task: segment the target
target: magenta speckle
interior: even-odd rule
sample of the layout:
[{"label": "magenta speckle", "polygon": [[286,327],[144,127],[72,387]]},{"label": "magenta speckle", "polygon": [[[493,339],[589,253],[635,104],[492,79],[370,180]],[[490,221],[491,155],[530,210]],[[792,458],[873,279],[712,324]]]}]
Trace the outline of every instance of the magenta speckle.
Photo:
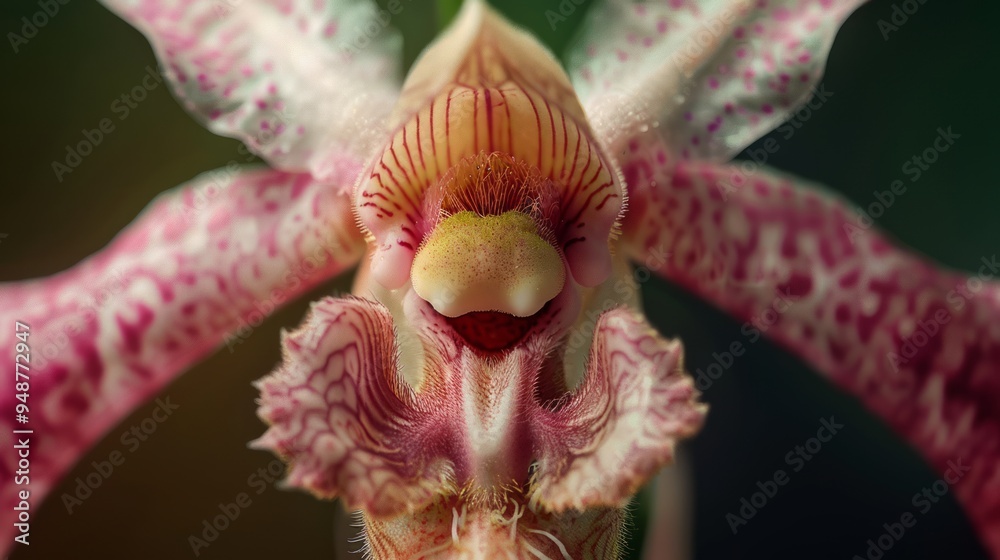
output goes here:
[{"label": "magenta speckle", "polygon": [[63,395],[62,402],[62,406],[66,409],[71,411],[76,415],[81,415],[89,409],[91,403],[78,391],[73,391]]},{"label": "magenta speckle", "polygon": [[153,321],[154,315],[151,309],[143,305],[138,307],[138,316],[135,323],[128,323],[120,316],[116,317],[117,324],[122,336],[124,344],[124,348],[127,352],[135,354],[139,351],[142,345],[142,339],[143,335]]},{"label": "magenta speckle", "polygon": [[848,323],[850,321],[851,315],[849,307],[845,304],[841,303],[836,307],[835,314],[835,318],[839,323],[844,324]]}]

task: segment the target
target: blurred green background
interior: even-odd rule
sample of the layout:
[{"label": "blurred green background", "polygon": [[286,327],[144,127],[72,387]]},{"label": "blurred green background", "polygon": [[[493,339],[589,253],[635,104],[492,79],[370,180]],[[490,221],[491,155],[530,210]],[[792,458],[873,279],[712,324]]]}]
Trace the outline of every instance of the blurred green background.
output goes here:
[{"label": "blurred green background", "polygon": [[[950,126],[962,137],[876,223],[901,241],[953,268],[975,270],[980,259],[1000,252],[1000,193],[988,170],[1000,147],[1000,119],[993,82],[1000,58],[995,28],[1000,9],[996,3],[929,0],[885,41],[877,21],[890,19],[895,2],[880,0],[865,5],[848,21],[835,43],[824,83],[833,96],[787,141],[778,136],[780,149],[767,163],[822,183],[864,206],[874,201],[873,193],[904,177],[901,165],[933,142],[937,128]],[[208,134],[180,109],[165,86],[154,89],[76,169],[58,182],[50,163],[111,112],[110,103],[137,84],[155,60],[144,38],[93,1],[71,0],[17,52],[3,44],[3,177],[0,200],[0,281],[56,273],[101,248],[158,193],[240,156],[237,142]],[[911,496],[938,479],[921,460],[851,399],[839,393],[797,360],[764,341],[755,344],[703,397],[713,406],[703,433],[683,447],[695,478],[694,546],[697,558],[852,558],[911,506]],[[150,415],[153,405],[140,408],[91,452],[33,518],[30,548],[17,547],[15,560],[78,557],[166,559],[190,557],[187,535],[201,532],[201,522],[248,488],[247,478],[273,458],[244,446],[264,430],[255,415],[253,380],[267,374],[278,360],[278,330],[298,324],[310,299],[349,284],[342,278],[276,314],[231,353],[225,347],[162,392],[181,407],[70,515],[58,498],[122,444],[118,438],[127,428]],[[201,558],[332,558],[335,505],[268,486],[217,540],[199,554]],[[689,370],[704,368],[733,341],[742,339],[740,325],[678,289],[655,280],[645,286],[647,313],[664,334],[684,338]],[[924,515],[884,558],[987,558],[950,495]],[[816,433],[820,418],[832,415],[846,427],[734,536],[725,518],[784,462],[784,454]],[[544,12],[558,9],[558,0],[502,2],[500,9],[560,53],[584,14],[581,8],[553,31]],[[433,37],[440,17],[433,2],[413,0],[393,23],[404,28],[408,61]],[[0,31],[19,32],[22,18],[40,10],[35,1],[7,0],[0,8]]]}]

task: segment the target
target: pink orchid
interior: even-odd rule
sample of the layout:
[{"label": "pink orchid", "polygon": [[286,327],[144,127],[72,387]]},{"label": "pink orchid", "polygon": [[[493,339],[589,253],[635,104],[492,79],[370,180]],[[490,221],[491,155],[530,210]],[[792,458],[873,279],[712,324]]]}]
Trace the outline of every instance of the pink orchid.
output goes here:
[{"label": "pink orchid", "polygon": [[[675,443],[698,432],[706,412],[676,341],[664,339],[642,317],[632,263],[638,263],[746,321],[789,299],[766,333],[860,399],[943,473],[959,458],[970,466],[953,488],[988,550],[1000,558],[1000,435],[994,403],[1000,394],[1000,288],[992,281],[961,292],[967,279],[896,247],[875,231],[859,232],[848,205],[802,181],[759,168],[750,172],[726,162],[809,100],[837,28],[862,0],[607,2],[593,10],[565,71],[545,49],[478,0],[467,0],[455,22],[420,58],[402,84],[397,83],[398,43],[391,32],[369,33],[375,7],[361,0],[230,2],[104,0],[149,37],[180,100],[213,131],[240,139],[273,167],[199,177],[160,198],[102,252],[58,276],[0,286],[0,329],[9,364],[24,354],[21,382],[0,385],[3,436],[30,429],[30,485],[19,482],[17,443],[5,444],[0,469],[3,507],[12,512],[22,500],[37,504],[84,452],[122,417],[212,350],[250,314],[264,314],[358,264],[353,297],[318,300],[299,329],[283,337],[284,362],[260,383],[260,415],[271,427],[255,444],[289,461],[288,483],[362,512],[367,549],[374,558],[617,558],[630,497],[674,457]],[[95,309],[91,292],[114,277],[125,285],[120,298]],[[16,541],[17,525],[4,524],[3,546]],[[930,342],[913,346],[918,331]]]}]

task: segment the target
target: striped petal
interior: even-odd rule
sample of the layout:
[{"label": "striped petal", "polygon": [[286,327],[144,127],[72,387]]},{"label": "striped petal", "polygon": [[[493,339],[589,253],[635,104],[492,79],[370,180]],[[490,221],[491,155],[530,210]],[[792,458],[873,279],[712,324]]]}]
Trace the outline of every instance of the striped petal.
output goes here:
[{"label": "striped petal", "polygon": [[549,241],[564,253],[576,282],[590,287],[599,284],[610,274],[611,264],[608,243],[624,201],[616,173],[594,139],[567,77],[556,61],[533,37],[515,28],[479,0],[467,1],[453,26],[422,55],[405,82],[394,122],[400,125],[383,153],[373,162],[367,182],[360,184],[355,197],[359,218],[374,240],[372,274],[384,286],[393,290],[406,284],[415,255],[426,237],[441,220],[465,210],[491,216],[513,211],[533,216],[539,232],[548,232]]},{"label": "striped petal", "polygon": [[393,15],[368,0],[232,0],[213,2],[190,0],[103,0],[106,5],[144,33],[150,40],[166,74],[182,104],[213,132],[238,139],[276,168],[291,171],[308,171],[321,180],[335,176],[345,153],[364,160],[385,139],[386,119],[398,94],[398,68],[401,39],[388,25]]},{"label": "striped petal", "polygon": [[[15,321],[26,324],[25,375],[26,404],[17,395],[13,377],[0,388],[0,428],[9,435],[13,429],[30,429],[30,485],[31,503],[38,504],[66,470],[115,423],[227,338],[232,345],[243,341],[238,333],[249,330],[280,305],[357,262],[363,242],[355,229],[347,197],[340,188],[300,175],[264,170],[237,172],[226,169],[204,175],[162,196],[104,250],[62,274],[34,281],[0,285],[0,335],[5,363],[15,362]],[[14,483],[18,460],[15,449],[6,445],[0,460],[0,505],[10,512],[23,488]],[[3,547],[12,542],[13,524],[0,525]],[[27,404],[27,423],[15,424],[16,405]]]},{"label": "striped petal", "polygon": [[743,332],[753,341],[765,334],[784,344],[860,399],[919,450],[930,463],[955,484],[956,493],[987,546],[1000,555],[1000,395],[1000,282],[1000,263],[995,255],[985,255],[972,276],[942,270],[929,262],[895,246],[838,199],[805,182],[768,172],[747,173],[739,167],[687,162],[669,164],[663,144],[635,145],[623,165],[633,205],[624,225],[627,250],[637,260],[653,246],[674,255],[657,272],[746,321]]},{"label": "striped petal", "polygon": [[672,152],[682,157],[726,161],[787,118],[811,97],[822,75],[831,44],[840,25],[863,0],[691,0],[663,1],[605,0],[588,14],[581,37],[568,56],[573,83],[599,136],[608,142],[613,153],[641,127],[657,127],[665,137]]}]

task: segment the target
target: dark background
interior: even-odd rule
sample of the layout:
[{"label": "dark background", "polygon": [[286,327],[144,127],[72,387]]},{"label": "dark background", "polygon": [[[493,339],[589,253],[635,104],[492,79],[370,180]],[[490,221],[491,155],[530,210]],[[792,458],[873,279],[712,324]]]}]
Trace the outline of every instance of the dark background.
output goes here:
[{"label": "dark background", "polygon": [[[56,273],[101,248],[159,192],[241,156],[237,142],[211,135],[187,116],[162,85],[120,122],[109,107],[113,100],[136,85],[155,62],[145,39],[104,8],[86,0],[72,0],[15,55],[7,42],[0,47],[3,63],[0,212],[0,276],[1,281]],[[1000,250],[1000,193],[989,171],[999,149],[995,80],[1000,52],[994,33],[1000,10],[995,3],[929,0],[885,41],[876,22],[891,17],[893,1],[879,0],[862,7],[846,24],[834,46],[824,84],[834,95],[787,141],[778,136],[780,150],[767,163],[825,184],[863,206],[902,175],[901,164],[930,145],[938,127],[951,126],[962,137],[876,223],[902,242],[951,267],[968,270]],[[245,448],[265,428],[256,417],[252,381],[266,375],[278,360],[278,329],[298,324],[310,299],[350,284],[344,278],[277,313],[232,352],[224,348],[163,390],[181,408],[132,454],[119,441],[122,432],[151,414],[153,405],[141,407],[92,450],[33,518],[30,548],[18,547],[12,558],[189,558],[188,536],[241,492],[249,492],[254,502],[200,557],[205,558],[332,558],[334,504],[270,487],[258,496],[246,478],[272,461],[272,455]],[[685,447],[695,480],[695,549],[698,559],[850,559],[912,507],[911,496],[938,479],[923,461],[853,400],[834,389],[802,363],[765,341],[758,341],[703,396],[712,407],[705,430]],[[734,340],[744,341],[739,324],[676,288],[655,280],[644,285],[647,313],[664,334],[684,338],[689,370],[703,369]],[[884,558],[987,558],[951,495],[918,520]],[[815,433],[821,418],[832,415],[846,426],[735,536],[724,518],[779,468],[789,471],[783,456]],[[560,52],[584,13],[581,8],[553,32],[544,16],[557,0],[505,2],[501,9]],[[74,172],[57,181],[50,164],[105,116],[113,119],[117,127]],[[70,516],[58,498],[116,449],[124,451],[126,462]],[[432,38],[438,17],[433,2],[411,0],[394,22],[406,27],[408,61]],[[19,31],[21,18],[40,10],[35,1],[5,1],[0,9],[0,32]]]}]

